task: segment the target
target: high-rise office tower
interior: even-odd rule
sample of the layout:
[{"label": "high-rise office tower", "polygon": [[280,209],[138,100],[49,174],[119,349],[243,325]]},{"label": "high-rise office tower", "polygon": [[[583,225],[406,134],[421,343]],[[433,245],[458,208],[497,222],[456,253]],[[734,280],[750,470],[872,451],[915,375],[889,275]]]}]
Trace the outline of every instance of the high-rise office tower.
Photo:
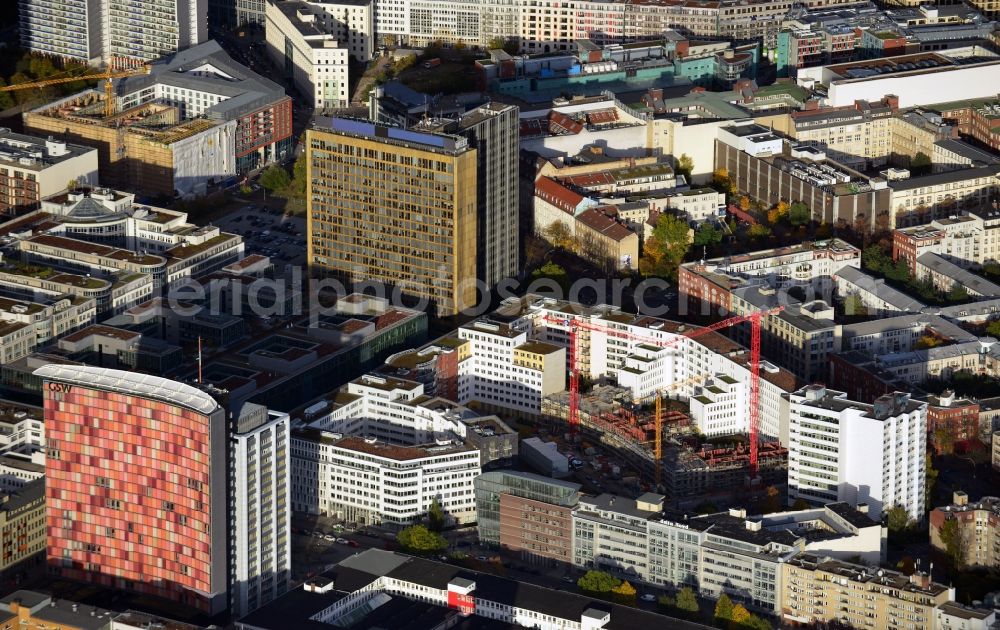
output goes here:
[{"label": "high-rise office tower", "polygon": [[290,573],[290,512],[289,415],[271,411],[262,406],[245,403],[233,419],[234,425],[230,438],[230,494],[231,517],[230,525],[231,561],[231,611],[234,618],[243,616],[287,592]]},{"label": "high-rise office tower", "polygon": [[402,293],[430,301],[439,316],[450,316],[474,305],[476,299],[477,205],[477,153],[465,137],[382,126],[367,122],[331,118],[307,132],[308,262],[317,273],[334,275],[351,282],[374,281],[400,289]]},{"label": "high-rise office tower", "polygon": [[225,411],[211,396],[193,387],[149,375],[85,366],[44,365],[34,373],[43,380],[47,448],[46,477],[48,566],[55,575],[166,598],[213,614],[225,610],[227,585],[227,488]]},{"label": "high-rise office tower", "polygon": [[119,63],[123,60],[149,61],[207,40],[207,0],[20,0],[20,29],[22,45],[32,51],[92,63]]},{"label": "high-rise office tower", "polygon": [[518,107],[501,103],[489,103],[466,113],[456,120],[422,122],[417,128],[421,130],[432,130],[467,137],[470,147],[477,149],[477,193],[478,197],[477,236],[477,276],[491,288],[505,278],[518,276],[519,270],[519,200],[518,195],[519,141],[519,113]]}]

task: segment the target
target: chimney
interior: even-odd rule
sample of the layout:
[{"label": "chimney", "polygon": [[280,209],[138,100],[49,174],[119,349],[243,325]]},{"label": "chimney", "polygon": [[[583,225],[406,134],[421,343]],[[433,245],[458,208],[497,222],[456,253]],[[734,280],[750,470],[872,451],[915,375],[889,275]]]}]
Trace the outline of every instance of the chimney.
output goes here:
[{"label": "chimney", "polygon": [[869,514],[869,506],[866,502],[862,502],[857,504],[856,509],[860,514]]},{"label": "chimney", "polygon": [[953,491],[953,504],[957,506],[968,506],[968,496],[966,492],[959,490]]},{"label": "chimney", "polygon": [[910,576],[910,582],[915,586],[921,589],[927,589],[930,585],[930,578],[928,574],[923,573],[919,572],[916,572]]}]

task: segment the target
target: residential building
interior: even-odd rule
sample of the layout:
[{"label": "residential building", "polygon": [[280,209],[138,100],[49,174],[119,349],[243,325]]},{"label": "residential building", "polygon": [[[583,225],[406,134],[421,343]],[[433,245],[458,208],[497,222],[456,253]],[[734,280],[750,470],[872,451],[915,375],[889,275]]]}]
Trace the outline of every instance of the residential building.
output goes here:
[{"label": "residential building", "polygon": [[785,591],[780,612],[782,622],[807,624],[838,622],[884,630],[891,628],[914,630],[934,627],[936,608],[954,599],[954,589],[931,581],[928,574],[919,572],[909,576],[891,570],[875,568],[822,557],[816,554],[802,553],[782,564],[780,570]]},{"label": "residential building", "polygon": [[949,261],[940,255],[932,252],[926,252],[916,257],[914,275],[918,279],[929,279],[933,284],[935,288],[942,292],[947,292],[959,287],[964,290],[971,298],[995,298],[1000,297],[1000,286]]},{"label": "residential building", "polygon": [[60,630],[82,630],[86,628],[94,628],[98,630],[112,629],[112,619],[116,613],[103,609],[66,600],[57,600],[47,593],[25,590],[16,590],[0,599],[0,627],[9,628],[54,628]]},{"label": "residential building", "polygon": [[942,630],[990,630],[995,627],[996,619],[996,613],[995,609],[962,605],[955,602],[948,602],[939,606],[936,611],[935,622],[935,628]]},{"label": "residential building", "polygon": [[297,0],[267,0],[266,5],[266,23],[267,53],[275,66],[283,70],[283,81],[292,83],[310,108],[346,108],[350,102],[348,70],[349,49],[339,42],[336,36],[324,28],[324,23],[318,19],[311,3]]},{"label": "residential building", "polygon": [[945,103],[932,106],[932,108],[940,113],[942,117],[956,124],[960,133],[977,141],[995,151],[1000,150],[1000,102],[993,98],[978,100]]},{"label": "residential building", "polygon": [[967,269],[980,269],[985,263],[1000,260],[1000,240],[996,239],[1000,231],[1000,214],[991,208],[984,211],[969,210],[964,213],[934,220],[930,224],[898,229],[893,232],[893,260],[904,259],[913,274],[916,269],[916,259],[923,253],[936,253],[952,263]]},{"label": "residential building", "polygon": [[33,481],[43,478],[45,473],[45,463],[44,452],[38,451],[28,456],[15,452],[9,452],[4,455],[0,455],[0,490],[7,492],[14,492],[18,491]]},{"label": "residential building", "polygon": [[0,500],[0,543],[2,550],[0,557],[0,570],[5,571],[33,557],[44,553],[46,548],[46,505],[45,480],[40,478],[28,483],[18,490],[4,493]]},{"label": "residential building", "polygon": [[102,39],[104,32],[103,0],[19,0],[19,36],[22,47],[32,52],[95,65],[100,63],[103,53]]},{"label": "residential building", "polygon": [[573,533],[572,512],[580,500],[580,485],[572,482],[557,480],[526,472],[502,470],[484,473],[475,479],[476,510],[478,539],[481,545],[511,553],[530,564],[561,565],[567,566],[573,563]]},{"label": "residential building", "polygon": [[963,452],[979,441],[979,427],[980,407],[978,402],[965,397],[956,397],[954,390],[946,390],[938,396],[927,395],[925,399],[928,404],[927,421],[928,438],[932,447],[939,453]]},{"label": "residential building", "polygon": [[[157,377],[84,366],[46,365],[35,373],[44,380],[47,452],[46,463],[47,543],[49,568],[54,575],[164,598],[213,614],[227,609],[227,499],[226,412],[211,396],[195,388]],[[93,455],[111,443],[112,449]],[[184,474],[176,474],[178,465],[183,465]],[[130,454],[129,461],[122,461],[122,454]]]},{"label": "residential building", "polygon": [[[44,450],[44,435],[43,412],[41,408],[0,399],[0,453],[15,453],[29,456]],[[6,484],[0,484],[1,488]]]},{"label": "residential building", "polygon": [[845,352],[857,351],[870,358],[883,357],[920,350],[921,338],[929,337],[939,341],[942,345],[947,343],[958,344],[977,342],[979,338],[953,323],[937,315],[918,313],[863,321],[841,325],[841,349]]},{"label": "residential building", "polygon": [[234,62],[215,41],[189,48],[150,64],[148,73],[119,80],[115,87],[114,115],[107,116],[103,91],[89,90],[42,106],[24,114],[25,130],[98,148],[99,177],[102,184],[130,190],[142,190],[146,195],[185,196],[205,194],[208,184],[217,184],[292,155],[292,102],[280,86]]},{"label": "residential building", "polygon": [[201,44],[208,41],[207,0],[152,0],[139,7],[126,0],[103,0],[103,9],[106,13],[107,24],[103,42],[103,56],[106,63],[119,63],[124,60],[136,62],[148,62]]},{"label": "residential building", "polygon": [[849,401],[844,393],[826,389],[823,385],[810,385],[790,395],[788,501],[800,499],[815,505],[842,500],[854,506],[866,504],[873,518],[878,519],[891,507],[903,506],[915,521],[923,519],[927,405],[910,400],[908,394],[897,393],[879,397],[872,405]]},{"label": "residential building", "polygon": [[[929,514],[930,542],[935,551],[954,562],[955,554],[961,555],[960,566],[969,568],[994,570],[1000,566],[1000,500],[996,497],[986,496],[971,504],[965,492],[955,491],[952,504],[934,508]],[[942,535],[945,523],[955,522],[954,542],[950,542]]]},{"label": "residential building", "polygon": [[[891,154],[893,126],[890,121],[897,111],[898,101],[892,97],[884,97],[876,102],[860,101],[840,107],[810,109],[790,113],[791,123],[791,136],[803,144],[815,147],[825,152],[830,160],[859,171],[864,171],[886,164]],[[850,32],[852,43],[854,34]]]},{"label": "residential building", "polygon": [[0,129],[0,215],[15,216],[38,208],[42,199],[66,189],[71,182],[84,185],[97,183],[98,162],[96,149],[89,147],[13,133],[8,129]]},{"label": "residential building", "polygon": [[92,324],[96,321],[96,309],[94,300],[70,295],[62,295],[55,299],[36,302],[31,300],[14,299],[0,296],[0,323],[5,329],[3,352],[12,361],[26,355],[39,346],[54,340],[65,334]]},{"label": "residential building", "polygon": [[[971,169],[963,165],[957,165],[951,170],[911,178],[908,170],[900,170],[898,176],[891,177],[887,183],[891,194],[887,202],[893,221],[890,225],[899,227],[925,224],[935,219],[942,219],[966,213],[988,213],[994,210],[993,206],[1000,195],[1000,163],[984,165],[972,165]],[[935,164],[944,164],[947,158],[939,159],[931,156]],[[965,143],[953,141],[959,146]]]},{"label": "residential building", "polygon": [[[665,617],[636,608],[593,599],[563,590],[551,589],[412,556],[376,549],[369,549],[348,558],[271,604],[236,622],[237,630],[276,630],[293,625],[345,625],[351,620],[366,626],[403,627],[417,619],[435,627],[456,623],[457,614],[467,618],[471,627],[487,627],[499,624],[554,630],[569,627],[611,630],[621,630],[662,625]],[[704,626],[690,622],[669,618],[670,627],[680,630],[697,630]]]},{"label": "residential building", "polygon": [[853,266],[845,266],[835,273],[833,278],[836,283],[836,294],[844,304],[846,315],[865,315],[882,318],[894,316],[903,313],[917,313],[927,306],[918,300],[886,284],[884,279],[875,277]]},{"label": "residential building", "polygon": [[464,137],[411,131],[334,117],[315,126],[307,132],[308,160],[308,265],[318,273],[334,275],[352,282],[372,281],[396,287],[403,292],[431,304],[439,316],[454,315],[476,303],[477,217],[477,152]]},{"label": "residential building", "polygon": [[265,407],[248,403],[240,407],[230,439],[231,483],[230,500],[232,508],[228,538],[232,548],[230,572],[230,612],[235,617],[241,617],[287,593],[291,577],[291,507],[290,420],[287,414],[268,411]]}]

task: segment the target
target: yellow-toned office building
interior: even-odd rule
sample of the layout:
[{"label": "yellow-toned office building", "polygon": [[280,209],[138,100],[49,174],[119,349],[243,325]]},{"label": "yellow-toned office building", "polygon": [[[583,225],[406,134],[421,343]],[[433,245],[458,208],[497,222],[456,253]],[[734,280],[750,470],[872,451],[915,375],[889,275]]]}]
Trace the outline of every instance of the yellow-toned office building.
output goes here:
[{"label": "yellow-toned office building", "polygon": [[308,262],[317,275],[335,276],[349,282],[375,281],[399,289],[406,295],[428,300],[439,316],[449,316],[474,305],[476,298],[477,153],[464,137],[384,126],[362,121],[332,118],[307,132]]}]

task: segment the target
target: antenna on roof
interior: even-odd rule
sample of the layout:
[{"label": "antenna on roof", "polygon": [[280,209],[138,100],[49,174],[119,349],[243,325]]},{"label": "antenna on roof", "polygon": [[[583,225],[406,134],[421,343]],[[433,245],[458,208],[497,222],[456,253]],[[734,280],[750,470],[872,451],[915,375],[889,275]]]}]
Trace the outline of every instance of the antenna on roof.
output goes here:
[{"label": "antenna on roof", "polygon": [[198,338],[198,354],[197,358],[198,370],[198,383],[201,384],[203,383],[202,374],[202,338],[200,335]]}]

